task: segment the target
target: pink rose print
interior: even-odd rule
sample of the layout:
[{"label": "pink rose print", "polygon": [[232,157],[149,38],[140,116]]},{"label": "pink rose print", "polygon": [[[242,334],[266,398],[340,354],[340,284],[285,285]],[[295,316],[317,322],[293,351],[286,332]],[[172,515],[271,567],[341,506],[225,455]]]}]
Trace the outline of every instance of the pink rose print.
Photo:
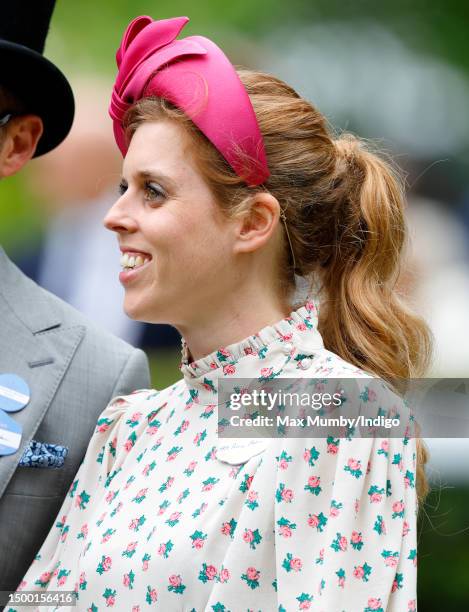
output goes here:
[{"label": "pink rose print", "polygon": [[377,503],[381,502],[382,498],[382,494],[375,492],[370,495],[370,502],[373,503]]},{"label": "pink rose print", "polygon": [[293,499],[294,495],[292,490],[290,489],[283,489],[281,493],[282,499],[287,502],[291,502]]},{"label": "pink rose print", "polygon": [[348,550],[347,549],[347,541],[346,537],[342,536],[339,541],[339,545],[341,550],[344,551]]},{"label": "pink rose print", "polygon": [[236,369],[234,365],[230,364],[226,364],[223,368],[223,373],[226,375],[231,375],[235,373],[236,371]]},{"label": "pink rose print", "polygon": [[305,323],[304,324],[303,322],[296,325],[296,329],[300,331],[306,331],[307,327]]},{"label": "pink rose print", "polygon": [[228,522],[224,522],[222,526],[221,531],[223,535],[230,535],[231,529],[230,525]]},{"label": "pink rose print", "polygon": [[166,551],[166,545],[165,543],[161,543],[158,550],[158,554],[160,555],[164,555]]},{"label": "pink rose print", "polygon": [[410,529],[408,522],[404,520],[403,524],[403,528],[402,535],[405,536],[409,533]]},{"label": "pink rose print", "polygon": [[377,610],[382,607],[381,599],[371,598],[369,599],[368,600],[368,608],[370,608],[372,610]]},{"label": "pink rose print", "polygon": [[211,362],[210,365],[210,367],[212,370],[217,369],[218,366],[217,365],[215,362]]},{"label": "pink rose print", "polygon": [[[125,450],[128,452],[132,449],[133,445],[133,443],[131,439],[127,439],[124,445]],[[108,599],[110,599],[109,597]]]},{"label": "pink rose print", "polygon": [[207,565],[206,568],[205,572],[208,579],[208,580],[212,580],[216,577],[217,573],[217,570],[215,566],[211,565]]},{"label": "pink rose print", "polygon": [[219,579],[221,583],[224,583],[228,581],[230,577],[230,573],[228,569],[224,568],[222,568],[219,575]]},{"label": "pink rose print", "polygon": [[262,368],[261,371],[261,377],[266,378],[270,377],[271,376],[273,372],[273,368],[271,367],[267,368]]},{"label": "pink rose print", "polygon": [[330,515],[331,517],[335,517],[339,515],[340,513],[340,511],[338,507],[332,506],[330,509]]},{"label": "pink rose print", "polygon": [[193,540],[193,547],[198,550],[200,550],[204,545],[204,540],[200,538],[197,538]]},{"label": "pink rose print", "polygon": [[337,454],[338,452],[338,446],[334,444],[329,443],[327,446],[327,453],[332,454]]},{"label": "pink rose print", "polygon": [[252,502],[256,501],[258,497],[258,493],[256,491],[252,490],[250,490],[247,497],[248,499],[248,501]]},{"label": "pink rose print", "polygon": [[247,578],[252,581],[255,581],[259,579],[260,575],[260,574],[257,569],[253,567],[249,567],[246,571]]},{"label": "pink rose print", "polygon": [[385,565],[389,567],[396,567],[398,563],[398,557],[392,556],[389,556],[385,557]]},{"label": "pink rose print", "polygon": [[353,531],[351,537],[352,544],[353,543],[358,543],[362,541],[362,537],[361,536],[357,531]]},{"label": "pink rose print", "polygon": [[399,514],[403,512],[404,508],[404,505],[402,501],[396,501],[398,502],[394,502],[392,507],[393,511],[394,512]]},{"label": "pink rose print", "polygon": [[114,606],[115,602],[115,597],[114,595],[110,595],[110,596],[106,598],[106,606],[110,607]]},{"label": "pink rose print", "polygon": [[389,441],[387,440],[383,440],[381,444],[381,448],[382,450],[387,452],[389,449]]},{"label": "pink rose print", "polygon": [[108,556],[102,560],[102,566],[104,571],[108,571],[111,567],[112,563],[112,559]]},{"label": "pink rose print", "polygon": [[181,585],[182,581],[181,582],[181,577],[178,575],[172,574],[174,575],[169,576],[169,582],[173,587],[177,587]]},{"label": "pink rose print", "polygon": [[292,536],[292,532],[291,528],[287,525],[281,525],[279,528],[279,533],[284,537],[290,537]]},{"label": "pink rose print", "polygon": [[243,535],[243,540],[248,543],[252,542],[254,538],[254,534],[253,534],[252,530],[248,529],[247,528]]},{"label": "pink rose print", "polygon": [[288,463],[285,459],[281,459],[278,464],[279,468],[283,470],[286,470],[288,467]]},{"label": "pink rose print", "polygon": [[223,348],[219,350],[219,353],[223,356],[227,358],[231,357],[231,354],[227,349]]},{"label": "pink rose print", "polygon": [[364,570],[362,566],[356,566],[353,573],[356,578],[361,579],[363,578],[364,574]]},{"label": "pink rose print", "polygon": [[348,460],[348,467],[352,470],[359,470],[361,467],[360,461],[357,460],[352,458]]},{"label": "pink rose print", "polygon": [[317,515],[310,515],[308,519],[308,525],[312,527],[317,527],[319,523],[319,519]]},{"label": "pink rose print", "polygon": [[290,566],[293,571],[300,571],[302,568],[302,561],[300,558],[296,557],[290,560]]},{"label": "pink rose print", "polygon": [[148,604],[156,602],[158,598],[157,590],[156,589],[152,589],[149,587],[148,586],[147,591],[146,600]]}]

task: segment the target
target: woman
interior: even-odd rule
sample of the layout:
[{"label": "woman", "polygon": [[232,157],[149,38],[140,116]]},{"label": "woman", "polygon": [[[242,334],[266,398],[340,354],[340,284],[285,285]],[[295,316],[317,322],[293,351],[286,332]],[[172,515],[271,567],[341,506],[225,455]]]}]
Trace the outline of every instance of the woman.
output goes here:
[{"label": "woman", "polygon": [[[101,416],[84,461],[56,523],[21,585],[24,590],[75,590],[79,609],[145,610],[150,605],[162,610],[264,611],[309,609],[329,611],[416,610],[416,483],[424,495],[423,454],[412,437],[269,439],[260,444],[232,444],[217,437],[217,384],[227,378],[342,378],[376,376],[386,379],[421,375],[430,349],[426,326],[402,306],[394,289],[404,237],[403,199],[399,182],[388,166],[351,135],[333,139],[321,114],[286,85],[270,75],[234,69],[215,44],[201,36],[175,40],[187,18],[158,21],[142,16],[129,24],[117,55],[119,70],[111,104],[116,140],[125,157],[120,197],[104,221],[118,235],[122,257],[126,312],[135,319],[173,324],[183,335],[182,380],[163,391],[144,390],[115,400]],[[296,273],[315,282],[317,298],[292,311]],[[399,398],[387,389],[378,398],[367,397],[381,412],[394,408]]]}]

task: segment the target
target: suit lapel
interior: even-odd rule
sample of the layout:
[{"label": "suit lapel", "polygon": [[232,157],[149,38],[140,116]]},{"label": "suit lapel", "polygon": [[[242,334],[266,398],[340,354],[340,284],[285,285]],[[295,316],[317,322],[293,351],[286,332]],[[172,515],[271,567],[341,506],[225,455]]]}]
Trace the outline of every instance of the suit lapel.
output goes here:
[{"label": "suit lapel", "polygon": [[27,381],[32,395],[29,404],[21,411],[10,416],[22,425],[23,431],[21,446],[14,455],[0,457],[0,498],[16,468],[25,447],[34,436],[42,421],[68,368],[72,358],[85,333],[85,326],[78,325],[71,327],[64,326],[60,312],[55,300],[19,271],[0,250],[0,373],[8,372],[17,374]]}]

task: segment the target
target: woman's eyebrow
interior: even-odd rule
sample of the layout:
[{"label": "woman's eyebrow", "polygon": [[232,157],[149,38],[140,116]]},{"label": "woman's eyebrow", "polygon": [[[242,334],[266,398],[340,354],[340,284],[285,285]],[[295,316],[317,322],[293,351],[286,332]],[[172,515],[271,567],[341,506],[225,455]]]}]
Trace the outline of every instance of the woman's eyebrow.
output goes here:
[{"label": "woman's eyebrow", "polygon": [[141,170],[136,173],[137,177],[144,180],[155,180],[160,182],[166,186],[170,189],[175,190],[176,188],[176,182],[171,178],[167,175],[160,173],[156,171],[148,170]]}]

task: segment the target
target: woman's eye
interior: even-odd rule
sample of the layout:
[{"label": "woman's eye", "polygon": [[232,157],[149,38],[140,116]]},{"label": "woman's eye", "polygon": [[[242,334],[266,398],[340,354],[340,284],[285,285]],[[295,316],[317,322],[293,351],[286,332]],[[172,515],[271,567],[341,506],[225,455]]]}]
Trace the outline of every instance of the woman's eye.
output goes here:
[{"label": "woman's eye", "polygon": [[144,187],[145,195],[145,199],[150,201],[161,200],[166,198],[166,194],[162,188],[158,184],[150,182],[146,182]]},{"label": "woman's eye", "polygon": [[126,191],[128,187],[127,183],[123,181],[121,181],[118,187],[118,193],[122,196]]}]

